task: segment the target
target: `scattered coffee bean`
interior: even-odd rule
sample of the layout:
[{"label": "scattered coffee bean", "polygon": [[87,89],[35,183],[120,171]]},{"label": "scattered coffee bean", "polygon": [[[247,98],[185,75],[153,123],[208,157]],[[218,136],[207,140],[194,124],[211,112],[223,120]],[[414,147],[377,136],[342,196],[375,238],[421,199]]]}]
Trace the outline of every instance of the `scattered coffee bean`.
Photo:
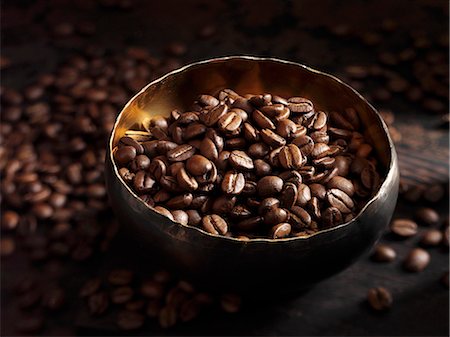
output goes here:
[{"label": "scattered coffee bean", "polygon": [[441,231],[436,229],[428,229],[423,233],[421,237],[420,244],[427,247],[437,246],[441,243],[443,239],[443,235]]},{"label": "scattered coffee bean", "polygon": [[415,248],[410,251],[410,252],[405,259],[403,265],[406,270],[412,272],[420,272],[424,270],[428,265],[430,261],[431,258],[429,253],[425,250],[420,248]]},{"label": "scattered coffee bean", "polygon": [[379,262],[391,262],[395,259],[397,254],[396,253],[394,249],[387,245],[383,244],[378,244],[375,248],[373,253],[371,257],[374,261]]},{"label": "scattered coffee bean", "polygon": [[413,221],[408,219],[397,219],[393,221],[392,222],[390,226],[391,230],[394,234],[395,234],[400,237],[409,237],[413,236],[417,234],[418,228],[417,224]]},{"label": "scattered coffee bean", "polygon": [[440,221],[440,219],[439,215],[434,209],[426,207],[423,207],[418,209],[415,213],[415,217],[417,221],[421,224],[423,224],[429,226],[433,226],[437,225]]},{"label": "scattered coffee bean", "polygon": [[377,287],[375,288],[371,288],[368,293],[367,298],[368,302],[373,309],[377,311],[383,311],[387,310],[392,306],[393,300],[391,293],[385,288],[381,287]]}]

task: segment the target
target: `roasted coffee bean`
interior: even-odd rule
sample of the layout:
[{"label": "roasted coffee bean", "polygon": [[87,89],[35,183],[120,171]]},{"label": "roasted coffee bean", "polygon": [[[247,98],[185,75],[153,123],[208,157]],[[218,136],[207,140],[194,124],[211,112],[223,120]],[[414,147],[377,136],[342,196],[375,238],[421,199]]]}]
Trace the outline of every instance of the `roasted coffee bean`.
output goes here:
[{"label": "roasted coffee bean", "polygon": [[309,156],[312,152],[314,148],[314,142],[311,137],[304,135],[297,137],[292,141],[292,144],[296,145],[301,151],[301,153],[305,156]]},{"label": "roasted coffee bean", "polygon": [[223,195],[216,198],[213,202],[211,208],[214,213],[223,214],[227,214],[231,211],[234,206],[236,202],[236,197],[232,196],[227,196]]},{"label": "roasted coffee bean", "polygon": [[300,168],[303,164],[304,163],[301,151],[300,150],[297,146],[293,144],[289,144],[289,145],[283,147],[280,152],[279,155],[279,161],[282,167],[286,169],[296,169]]},{"label": "roasted coffee bean", "polygon": [[208,216],[203,217],[202,222],[203,228],[209,233],[219,235],[217,234],[221,234],[223,235],[228,232],[228,226],[226,221],[218,215],[214,214],[210,215],[206,215]]},{"label": "roasted coffee bean", "polygon": [[396,253],[394,249],[387,245],[383,244],[378,244],[375,248],[373,252],[371,257],[373,261],[380,262],[391,262],[395,259],[397,254]]},{"label": "roasted coffee bean", "polygon": [[240,194],[242,191],[245,185],[245,179],[243,174],[234,171],[230,171],[225,174],[225,175],[221,185],[222,189],[223,192],[227,194]]},{"label": "roasted coffee bean", "polygon": [[275,125],[270,118],[268,118],[265,114],[258,110],[254,110],[252,114],[252,117],[255,122],[258,126],[259,127],[263,129],[268,129],[275,130],[276,126]]},{"label": "roasted coffee bean", "polygon": [[107,294],[105,292],[102,292],[91,295],[88,299],[88,303],[89,311],[91,315],[100,315],[104,313],[108,307],[109,306],[109,302]]},{"label": "roasted coffee bean", "polygon": [[126,310],[122,310],[124,311],[119,312],[117,318],[117,323],[118,327],[122,330],[134,330],[139,328],[143,326],[145,319],[144,315],[141,314],[134,311]]},{"label": "roasted coffee bean", "polygon": [[202,114],[202,119],[206,126],[212,126],[219,122],[220,119],[226,114],[227,114],[228,109],[227,105],[223,104],[218,104],[220,105],[217,105],[212,109],[208,112],[203,115]]},{"label": "roasted coffee bean", "polygon": [[177,313],[177,309],[176,307],[171,305],[167,305],[160,310],[159,315],[159,323],[162,328],[167,328],[171,327],[175,325],[178,317]]},{"label": "roasted coffee bean", "polygon": [[277,148],[282,146],[286,144],[286,140],[282,137],[271,130],[266,128],[266,129],[261,130],[261,137],[264,143],[274,148]]},{"label": "roasted coffee bean", "polygon": [[268,225],[274,225],[286,221],[288,217],[288,213],[285,209],[276,207],[272,207],[272,208],[266,211],[264,217],[264,223]]},{"label": "roasted coffee bean", "polygon": [[[190,193],[186,193],[184,194],[178,195],[168,200],[166,203],[167,206],[172,209],[185,209],[190,207],[192,203],[193,199],[193,195]],[[171,219],[172,221],[173,219],[173,215]]]},{"label": "roasted coffee bean", "polygon": [[63,289],[59,288],[53,288],[48,291],[44,294],[43,299],[42,301],[45,308],[56,311],[62,308],[65,302],[65,293]]},{"label": "roasted coffee bean", "polygon": [[158,299],[163,297],[164,295],[165,289],[165,285],[157,280],[147,280],[142,283],[140,289],[140,293],[144,296],[153,299]]},{"label": "roasted coffee bean", "polygon": [[300,206],[305,206],[311,199],[311,191],[308,185],[304,184],[301,183],[298,187],[298,191],[297,204]]},{"label": "roasted coffee bean", "polygon": [[183,225],[187,225],[189,221],[189,219],[188,215],[185,211],[181,210],[175,210],[171,212],[175,222],[179,223]]},{"label": "roasted coffee bean", "polygon": [[443,236],[442,232],[436,229],[429,229],[423,233],[421,237],[420,244],[427,247],[437,246],[442,242]]},{"label": "roasted coffee bean", "polygon": [[127,164],[136,157],[136,150],[134,147],[130,146],[125,146],[118,149],[114,152],[114,158],[117,163],[122,166]]},{"label": "roasted coffee bean", "polygon": [[401,237],[409,237],[413,236],[417,234],[418,228],[417,224],[413,221],[408,219],[397,219],[393,221],[392,220],[390,227],[391,231],[395,234]]},{"label": "roasted coffee bean", "polygon": [[81,297],[86,297],[91,295],[97,292],[99,289],[101,285],[101,279],[96,277],[87,281],[80,290],[79,295]]},{"label": "roasted coffee bean", "polygon": [[179,146],[174,149],[168,151],[167,153],[167,157],[169,161],[176,161],[174,162],[182,161],[186,160],[193,156],[195,152],[195,148],[190,145],[185,144]]},{"label": "roasted coffee bean", "polygon": [[118,304],[122,304],[127,302],[132,298],[134,293],[132,288],[130,287],[124,286],[126,287],[119,287],[113,290],[111,294],[111,299],[112,303]]},{"label": "roasted coffee bean", "polygon": [[272,196],[277,194],[282,191],[283,185],[283,180],[276,176],[266,176],[262,178],[257,182],[257,188],[258,194],[262,197],[267,197]]},{"label": "roasted coffee bean", "polygon": [[130,270],[124,269],[117,269],[112,271],[111,271],[108,276],[108,282],[112,284],[112,285],[121,286],[129,284],[132,280],[133,278],[133,274]]},{"label": "roasted coffee bean", "polygon": [[344,192],[338,189],[335,188],[331,189],[327,192],[327,199],[330,205],[333,207],[337,208],[340,212],[345,213],[350,213],[354,207],[354,203],[352,199]]},{"label": "roasted coffee bean", "polygon": [[274,239],[283,238],[288,237],[291,232],[291,225],[288,223],[280,223],[276,225],[271,229],[271,237]]},{"label": "roasted coffee bean", "polygon": [[4,211],[1,217],[1,228],[5,230],[14,230],[17,226],[19,222],[20,218],[18,214],[19,213],[9,210],[6,211]]},{"label": "roasted coffee bean", "polygon": [[350,197],[352,197],[354,193],[354,187],[353,183],[349,180],[343,177],[339,176],[335,176],[328,181],[327,186],[330,189],[337,189],[342,191],[348,195]]},{"label": "roasted coffee bean", "polygon": [[277,124],[276,131],[281,137],[288,139],[295,135],[297,133],[298,129],[297,125],[291,120],[289,119],[283,119]]},{"label": "roasted coffee bean", "polygon": [[256,217],[251,217],[247,219],[241,221],[236,224],[235,224],[234,228],[240,231],[248,232],[249,231],[254,231],[258,229],[261,225],[263,222],[263,217],[259,216],[254,216]]},{"label": "roasted coffee bean", "polygon": [[248,153],[249,155],[255,158],[262,158],[266,156],[270,151],[270,149],[268,145],[263,143],[256,143],[249,146]]},{"label": "roasted coffee bean", "polygon": [[200,95],[198,98],[199,103],[200,103],[205,106],[215,107],[216,106],[219,104],[219,100],[213,96],[209,95]]},{"label": "roasted coffee bean", "polygon": [[197,189],[199,185],[198,184],[194,177],[190,176],[183,167],[178,171],[176,175],[178,183],[179,183],[180,187],[184,189],[184,190],[193,191]]},{"label": "roasted coffee bean", "polygon": [[236,294],[231,293],[227,293],[222,295],[220,300],[221,308],[226,312],[231,313],[235,313],[239,311],[241,306],[242,301],[241,297]]},{"label": "roasted coffee bean", "polygon": [[152,192],[155,186],[156,182],[155,180],[151,178],[149,174],[144,171],[140,171],[135,174],[135,176],[133,180],[133,185],[136,191],[141,194],[146,193]]},{"label": "roasted coffee bean", "polygon": [[299,97],[292,97],[288,99],[288,107],[290,111],[294,113],[307,114],[313,111],[314,107],[313,108],[313,103],[309,100],[305,98]]},{"label": "roasted coffee bean", "polygon": [[294,206],[298,198],[298,189],[296,184],[288,182],[289,183],[285,183],[281,194],[280,201],[282,206],[287,208],[289,209],[293,206]]},{"label": "roasted coffee bean", "polygon": [[255,167],[253,161],[245,152],[236,150],[231,152],[228,160],[229,162],[235,169],[240,170],[251,170]]},{"label": "roasted coffee bean", "polygon": [[371,288],[368,293],[367,298],[368,302],[373,309],[379,311],[384,311],[389,309],[392,305],[393,301],[392,296],[389,291],[385,288],[381,287],[377,287],[375,288]]},{"label": "roasted coffee bean", "polygon": [[261,159],[256,159],[254,162],[254,166],[256,175],[259,176],[264,176],[268,175],[272,172],[272,168],[269,163]]},{"label": "roasted coffee bean", "polygon": [[210,160],[209,160],[205,157],[201,155],[195,155],[193,156],[187,160],[186,164],[186,168],[188,172],[195,176],[197,176],[205,174],[211,170],[212,168],[212,164]]},{"label": "roasted coffee bean", "polygon": [[[341,211],[338,208],[334,207],[327,207],[322,213],[322,220],[325,227],[326,228],[328,228],[339,225],[343,223],[343,219]],[[317,198],[313,197],[315,200],[319,200]]]},{"label": "roasted coffee bean", "polygon": [[410,251],[410,252],[405,259],[403,265],[406,270],[412,272],[420,272],[424,270],[428,265],[430,261],[431,258],[429,253],[425,250],[420,248],[415,248]]},{"label": "roasted coffee bean", "polygon": [[440,201],[443,197],[445,193],[445,190],[443,186],[439,184],[435,184],[426,188],[423,194],[424,199],[432,203],[436,203]]},{"label": "roasted coffee bean", "polygon": [[418,222],[425,225],[429,226],[433,226],[437,225],[440,221],[440,219],[439,215],[434,209],[426,207],[423,207],[418,209],[415,213],[415,217]]},{"label": "roasted coffee bean", "polygon": [[235,112],[229,112],[224,115],[218,120],[218,126],[220,130],[226,133],[230,133],[232,134],[236,133],[241,126],[242,122],[242,117],[241,119],[240,115]]}]

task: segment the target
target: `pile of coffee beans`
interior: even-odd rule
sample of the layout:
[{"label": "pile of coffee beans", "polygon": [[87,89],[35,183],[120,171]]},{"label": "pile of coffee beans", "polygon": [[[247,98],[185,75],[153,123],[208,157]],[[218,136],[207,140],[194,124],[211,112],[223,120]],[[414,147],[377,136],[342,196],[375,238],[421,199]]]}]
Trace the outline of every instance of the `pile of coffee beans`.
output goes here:
[{"label": "pile of coffee beans", "polygon": [[215,295],[195,289],[193,285],[185,281],[179,281],[166,271],[162,270],[156,271],[149,278],[141,279],[129,269],[113,269],[105,278],[95,277],[87,281],[80,290],[79,296],[85,299],[87,307],[91,315],[96,316],[102,315],[112,306],[116,307],[117,316],[116,323],[121,330],[134,330],[142,327],[147,320],[157,320],[162,328],[171,328],[178,322],[189,322],[199,316],[202,312],[216,308],[228,313],[234,313],[240,310],[241,298],[233,293],[226,293],[219,295]]},{"label": "pile of coffee beans", "polygon": [[362,133],[362,126],[356,111],[350,107],[340,112],[327,112],[316,110],[312,101],[303,97],[285,98],[270,94],[253,95],[249,94],[242,96],[230,89],[223,89],[215,96],[202,93],[187,112],[173,110],[168,118],[159,116],[144,122],[140,130],[128,130],[115,147],[113,155],[121,177],[146,203],[160,213],[181,224],[199,227],[211,234],[230,236],[245,240],[257,237],[283,238],[308,236],[312,233],[350,221],[377,190],[381,182],[378,165],[372,147]]}]

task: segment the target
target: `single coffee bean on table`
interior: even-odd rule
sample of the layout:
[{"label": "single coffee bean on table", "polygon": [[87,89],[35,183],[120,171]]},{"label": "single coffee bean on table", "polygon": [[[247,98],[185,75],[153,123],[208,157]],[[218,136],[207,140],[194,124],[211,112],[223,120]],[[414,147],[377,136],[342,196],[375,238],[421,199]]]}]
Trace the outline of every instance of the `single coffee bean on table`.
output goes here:
[{"label": "single coffee bean on table", "polygon": [[391,293],[386,288],[382,287],[374,287],[376,288],[371,288],[368,292],[367,299],[369,304],[374,310],[379,311],[383,311],[387,310],[392,306],[393,300]]},{"label": "single coffee bean on table", "polygon": [[406,237],[411,237],[416,235],[418,231],[418,227],[417,225],[413,220],[400,218],[400,219],[393,220],[390,226],[391,231],[399,237],[408,238]]},{"label": "single coffee bean on table", "polygon": [[391,247],[387,245],[383,244],[378,244],[375,248],[373,252],[371,257],[373,261],[380,262],[392,262],[396,257],[396,251]]},{"label": "single coffee bean on table", "polygon": [[[364,136],[365,131],[355,109],[343,106],[341,111],[323,111],[316,109],[313,101],[305,97],[280,97],[269,93],[240,95],[230,89],[223,89],[215,95],[201,94],[187,110],[178,109],[167,113],[168,117],[155,117],[132,130],[127,130],[113,150],[113,156],[121,177],[145,202],[157,212],[182,225],[198,227],[213,235],[223,235],[244,240],[261,237],[276,239],[305,236],[321,230],[335,227],[354,218],[365,204],[377,192],[382,180],[381,168],[372,145]],[[130,281],[132,276],[116,274],[108,280],[115,285],[126,286]],[[400,224],[397,231],[403,236],[413,235],[414,227]],[[171,308],[163,308],[160,318],[169,325],[171,318]],[[395,252],[386,250],[384,259],[391,259]],[[10,217],[12,227],[15,219]]]},{"label": "single coffee bean on table", "polygon": [[421,248],[413,248],[406,257],[404,261],[403,267],[408,271],[411,272],[420,272],[424,270],[428,265],[430,262],[431,258],[429,253],[425,250]]}]

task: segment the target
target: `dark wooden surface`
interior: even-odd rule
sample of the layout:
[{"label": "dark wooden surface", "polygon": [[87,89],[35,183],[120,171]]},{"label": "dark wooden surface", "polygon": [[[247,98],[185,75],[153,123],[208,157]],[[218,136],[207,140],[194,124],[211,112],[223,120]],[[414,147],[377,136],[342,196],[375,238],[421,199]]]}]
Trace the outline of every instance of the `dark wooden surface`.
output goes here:
[{"label": "dark wooden surface", "polygon": [[[143,46],[156,55],[162,55],[166,44],[182,40],[189,48],[181,63],[217,56],[244,54],[273,56],[300,62],[344,77],[347,65],[376,65],[379,47],[364,46],[354,35],[361,31],[380,31],[380,24],[386,19],[393,19],[398,25],[395,33],[381,32],[383,47],[395,51],[408,45],[410,31],[423,31],[429,36],[448,35],[448,3],[444,1],[364,1],[360,0],[338,1],[333,0],[309,1],[170,1],[138,1],[128,10],[114,10],[100,6],[94,1],[2,1],[2,54],[12,60],[12,65],[2,72],[2,85],[22,88],[43,72],[51,70],[73,52],[85,48],[87,42],[97,44],[115,52],[132,45]],[[148,324],[137,334],[198,335],[390,335],[413,336],[449,335],[449,292],[439,282],[442,273],[448,269],[448,249],[439,248],[431,249],[432,263],[422,274],[408,274],[401,269],[401,261],[419,238],[402,241],[393,240],[387,235],[383,240],[392,244],[398,252],[398,259],[390,264],[375,264],[365,257],[344,272],[319,284],[299,297],[268,304],[263,293],[258,303],[245,303],[241,314],[228,315],[211,312],[194,322],[164,332],[155,324]],[[81,284],[91,275],[102,274],[111,266],[121,265],[152,269],[157,262],[136,257],[130,244],[119,236],[109,252],[82,264],[57,262],[39,266],[31,266],[21,251],[2,261],[2,335],[14,334],[12,323],[18,309],[12,300],[13,285],[26,273],[33,273],[44,282],[50,278],[60,278],[68,293],[68,303],[63,311],[48,321],[43,334],[63,335],[74,328],[81,335],[118,335],[112,314],[94,320],[86,314],[84,303],[75,296]],[[448,130],[436,128],[441,116],[394,94],[392,99],[382,102],[374,101],[376,108],[393,110],[395,117],[394,125],[402,132],[402,140],[397,145],[402,176],[410,184],[448,183]],[[96,34],[87,40],[78,38],[55,39],[46,34],[52,22],[81,20],[93,20],[97,27]],[[394,306],[389,312],[381,314],[372,313],[365,301],[367,290],[375,286],[385,286],[393,292]],[[348,36],[336,37],[327,27],[347,24],[353,33]],[[400,201],[395,216],[410,216],[417,206]],[[208,39],[198,39],[197,32],[206,24],[215,26],[217,33]],[[448,197],[437,205],[441,216],[448,217]],[[375,90],[371,79],[363,79],[364,91],[369,96]],[[407,68],[399,70],[407,75]]]}]

